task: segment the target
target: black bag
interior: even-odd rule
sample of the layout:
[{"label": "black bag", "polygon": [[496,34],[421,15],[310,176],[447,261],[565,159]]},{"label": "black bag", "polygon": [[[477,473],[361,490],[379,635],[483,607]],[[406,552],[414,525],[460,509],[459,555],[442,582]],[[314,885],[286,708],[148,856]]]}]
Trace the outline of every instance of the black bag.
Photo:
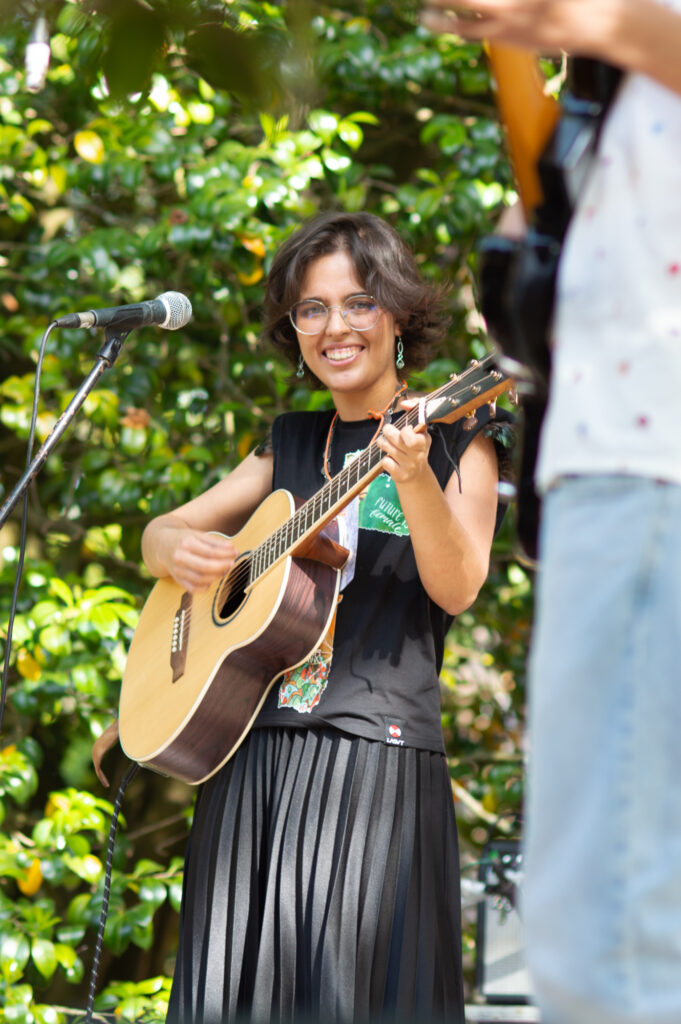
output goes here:
[{"label": "black bag", "polygon": [[570,91],[561,99],[562,114],[539,161],[538,170],[544,200],[534,213],[526,235],[521,240],[490,235],[482,241],[479,280],[481,307],[491,339],[499,350],[499,366],[516,377],[523,407],[523,428],[517,488],[518,537],[526,556],[536,560],[540,502],[533,483],[541,426],[546,406],[551,368],[550,336],[558,271],[563,243],[574,208],[581,193],[596,152],[601,128],[621,77],[621,71],[605,63],[581,57],[572,62]]}]

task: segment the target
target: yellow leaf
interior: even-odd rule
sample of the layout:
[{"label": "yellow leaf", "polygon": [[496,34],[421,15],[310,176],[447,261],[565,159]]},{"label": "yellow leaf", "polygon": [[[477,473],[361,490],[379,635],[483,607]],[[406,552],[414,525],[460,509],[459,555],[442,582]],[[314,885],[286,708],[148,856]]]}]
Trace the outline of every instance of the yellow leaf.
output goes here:
[{"label": "yellow leaf", "polygon": [[50,165],[49,174],[59,194],[65,193],[68,183],[68,181],[66,169],[61,165],[57,164]]},{"label": "yellow leaf", "polygon": [[253,437],[252,433],[247,433],[242,436],[237,445],[237,449],[240,459],[244,459],[248,454],[251,448]]},{"label": "yellow leaf", "polygon": [[49,818],[53,816],[59,811],[64,811],[68,810],[69,803],[67,797],[57,792],[52,792],[47,801],[45,809],[45,817]]},{"label": "yellow leaf", "polygon": [[104,145],[102,139],[96,132],[89,130],[84,130],[77,133],[74,140],[74,145],[78,155],[88,162],[95,164],[99,164],[103,162],[104,158]]},{"label": "yellow leaf", "polygon": [[263,275],[263,270],[261,266],[257,266],[253,272],[249,274],[240,272],[236,273],[240,283],[246,285],[251,285],[256,283],[262,279]]},{"label": "yellow leaf", "polygon": [[21,892],[26,896],[33,896],[39,888],[43,879],[40,859],[34,858],[31,863],[24,876],[17,880],[17,884]]},{"label": "yellow leaf", "polygon": [[263,259],[266,253],[265,246],[261,238],[241,235],[236,235],[240,242],[247,250],[251,252],[259,258]]},{"label": "yellow leaf", "polygon": [[487,790],[484,794],[481,802],[485,810],[492,814],[496,812],[498,808],[498,799],[493,790]]},{"label": "yellow leaf", "polygon": [[41,667],[35,658],[24,648],[18,651],[16,665],[17,669],[22,677],[31,681],[35,681],[39,679],[41,675]]}]

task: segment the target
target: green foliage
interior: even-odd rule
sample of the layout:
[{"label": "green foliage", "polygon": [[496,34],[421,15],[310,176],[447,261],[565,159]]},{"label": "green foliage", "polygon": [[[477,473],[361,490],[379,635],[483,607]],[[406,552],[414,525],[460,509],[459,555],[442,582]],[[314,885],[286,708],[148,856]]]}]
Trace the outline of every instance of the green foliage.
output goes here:
[{"label": "green foliage", "polygon": [[[47,0],[40,6],[50,26],[52,59],[44,90],[26,91],[23,58],[35,8],[0,3],[0,41],[0,304],[4,319],[0,351],[0,499],[9,494],[25,463],[40,337],[50,320],[66,312],[139,301],[171,288],[188,294],[195,310],[192,322],[176,333],[141,328],[130,336],[47,461],[28,504],[28,552],[16,614],[0,764],[0,1021],[65,1021],[83,1003],[100,909],[110,808],[91,766],[89,749],[115,715],[125,656],[150,581],[139,559],[143,524],[220,479],[260,440],[283,407],[315,408],[326,396],[306,391],[259,341],[263,281],[277,246],[303,219],[324,208],[368,209],[385,216],[412,243],[427,277],[451,282],[451,333],[445,349],[414,383],[432,389],[488,344],[473,300],[477,242],[512,189],[481,51],[452,37],[433,38],[417,25],[418,3],[349,2],[339,7],[290,0],[277,3],[133,0]],[[443,677],[443,723],[459,810],[465,860],[473,861],[490,835],[517,831],[521,806],[524,661],[531,609],[531,576],[514,558],[511,522],[507,522],[495,548],[490,581],[472,611],[460,617],[450,635]],[[124,1020],[161,1020],[167,998],[191,793],[180,785],[141,772],[126,797],[125,818],[116,846],[98,1009]],[[42,443],[96,361],[101,339],[93,332],[61,330],[49,335],[43,364],[36,437]],[[18,510],[0,534],[0,648],[4,641],[18,554]],[[120,753],[110,753],[107,767],[116,781],[126,768]]]},{"label": "green foliage", "polygon": [[112,982],[95,1001],[95,1009],[101,1012],[115,1011],[116,1019],[139,1022],[143,1024],[165,1020],[168,999],[170,991],[171,979],[167,977],[153,977],[140,982]]}]

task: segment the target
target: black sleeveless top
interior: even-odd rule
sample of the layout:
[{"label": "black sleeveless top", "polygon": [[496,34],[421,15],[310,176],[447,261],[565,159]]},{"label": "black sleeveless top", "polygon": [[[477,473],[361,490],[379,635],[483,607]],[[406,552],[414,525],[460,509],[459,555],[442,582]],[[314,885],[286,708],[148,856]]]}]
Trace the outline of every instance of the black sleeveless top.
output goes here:
[{"label": "black sleeveless top", "polygon": [[[443,658],[445,637],[453,618],[431,600],[421,583],[406,522],[401,510],[394,481],[383,472],[339,516],[340,542],[352,551],[341,580],[341,593],[333,633],[304,665],[284,674],[273,686],[253,726],[331,727],[368,739],[436,751],[443,751],[438,678]],[[273,489],[284,488],[304,500],[318,491],[325,481],[322,470],[324,453],[333,411],[286,413],[275,420],[271,434],[274,457]],[[487,405],[477,411],[477,425],[466,431],[461,422],[431,426],[432,442],[428,459],[443,489],[469,443],[490,422]],[[378,425],[374,419],[350,422],[336,421],[330,451],[330,470],[334,476],[352,456],[369,445]],[[459,474],[462,491],[466,486],[465,475]],[[498,421],[509,417],[499,410]],[[498,524],[504,513],[500,506]]]}]

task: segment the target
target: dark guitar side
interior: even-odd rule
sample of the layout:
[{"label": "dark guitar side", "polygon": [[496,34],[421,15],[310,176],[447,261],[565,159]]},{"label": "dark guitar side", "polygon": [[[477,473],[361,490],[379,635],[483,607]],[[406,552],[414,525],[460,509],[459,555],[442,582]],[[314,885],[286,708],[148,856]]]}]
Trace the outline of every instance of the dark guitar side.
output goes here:
[{"label": "dark guitar side", "polygon": [[303,661],[316,646],[332,614],[337,594],[337,570],[319,562],[303,558],[292,558],[289,577],[279,605],[270,623],[252,642],[230,653],[219,666],[196,712],[184,725],[181,733],[144,765],[193,785],[203,781],[218,770],[236,750],[248,732],[251,723],[276,679],[287,669]]}]

